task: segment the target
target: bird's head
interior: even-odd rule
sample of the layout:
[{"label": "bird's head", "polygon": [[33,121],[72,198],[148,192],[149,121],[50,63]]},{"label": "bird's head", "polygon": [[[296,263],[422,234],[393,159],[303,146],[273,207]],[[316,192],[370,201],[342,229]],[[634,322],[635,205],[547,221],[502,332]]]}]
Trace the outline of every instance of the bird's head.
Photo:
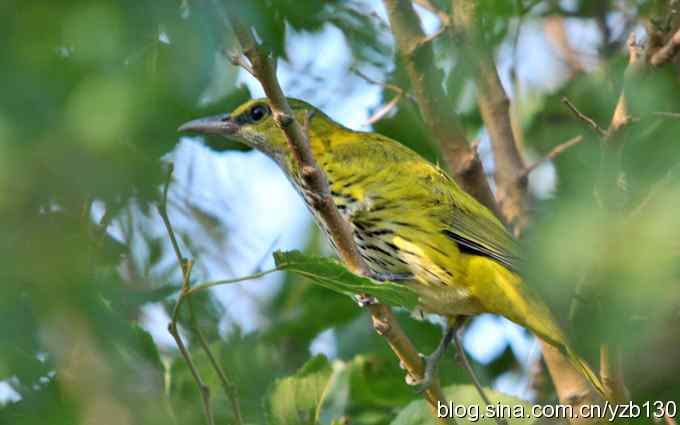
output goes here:
[{"label": "bird's head", "polygon": [[[248,101],[238,107],[230,113],[193,120],[183,124],[179,127],[178,131],[191,131],[203,134],[218,135],[244,144],[261,151],[280,163],[291,155],[285,135],[277,126],[267,99],[263,98]],[[316,116],[317,109],[311,105],[300,100],[288,98],[288,102],[297,121],[302,124],[308,111],[314,111]]]}]

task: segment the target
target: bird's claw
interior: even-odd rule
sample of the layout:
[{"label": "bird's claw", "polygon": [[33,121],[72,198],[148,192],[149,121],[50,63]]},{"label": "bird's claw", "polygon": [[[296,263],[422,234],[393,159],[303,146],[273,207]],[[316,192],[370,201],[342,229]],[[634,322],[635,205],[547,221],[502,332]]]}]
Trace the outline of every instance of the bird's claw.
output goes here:
[{"label": "bird's claw", "polygon": [[420,354],[424,361],[425,365],[424,373],[423,377],[420,381],[416,383],[416,391],[419,395],[425,392],[433,385],[435,375],[438,365],[439,358],[435,355],[423,356],[425,355]]},{"label": "bird's claw", "polygon": [[[430,356],[426,356],[421,353],[418,353],[425,363],[425,368],[423,378],[416,377],[407,372],[405,376],[405,381],[407,385],[415,387],[416,393],[421,394],[428,390],[431,386],[434,380],[434,375],[437,367],[436,360]],[[403,369],[403,363],[400,363],[400,367]]]}]

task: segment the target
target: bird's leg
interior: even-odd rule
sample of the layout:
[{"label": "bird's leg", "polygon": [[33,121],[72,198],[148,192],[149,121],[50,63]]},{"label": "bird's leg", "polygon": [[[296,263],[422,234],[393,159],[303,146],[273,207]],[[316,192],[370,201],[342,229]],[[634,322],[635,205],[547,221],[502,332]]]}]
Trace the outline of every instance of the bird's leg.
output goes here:
[{"label": "bird's leg", "polygon": [[432,385],[437,369],[439,362],[445,353],[453,338],[456,329],[447,326],[447,330],[434,352],[428,356],[424,356],[425,368],[423,379],[418,382],[413,382],[413,385],[417,385],[417,391],[421,393],[427,390]]},{"label": "bird's leg", "polygon": [[[474,371],[464,350],[462,342],[462,336],[465,323],[467,320],[467,316],[458,316],[453,321],[453,325],[449,328],[454,332],[456,351],[456,357],[466,370],[472,379],[474,385],[485,405],[485,407],[491,405],[491,402],[485,393],[475,372]],[[507,425],[506,419],[501,418],[495,418],[498,425]]]}]

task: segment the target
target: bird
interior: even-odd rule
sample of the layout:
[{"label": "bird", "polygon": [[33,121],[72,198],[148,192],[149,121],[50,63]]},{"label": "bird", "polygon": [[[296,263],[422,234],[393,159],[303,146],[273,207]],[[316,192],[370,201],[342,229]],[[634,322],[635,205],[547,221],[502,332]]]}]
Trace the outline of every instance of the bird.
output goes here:
[{"label": "bird", "polygon": [[[315,160],[327,179],[332,198],[339,213],[349,224],[357,249],[373,276],[383,276],[413,289],[418,296],[419,310],[446,318],[447,330],[438,347],[426,360],[424,388],[431,384],[437,364],[464,320],[482,313],[498,314],[528,329],[541,339],[560,350],[601,395],[605,394],[603,385],[589,366],[571,347],[548,307],[526,284],[519,271],[522,260],[518,243],[498,218],[487,208],[466,192],[443,170],[399,142],[378,133],[354,131],[336,122],[313,105],[298,99],[287,98],[295,119],[306,124],[309,146]],[[312,193],[306,189],[302,174],[284,133],[278,126],[268,99],[248,100],[230,113],[192,120],[181,125],[177,130],[219,136],[244,144],[265,154],[276,163],[304,200],[316,221],[333,243],[322,219],[313,207]]]}]

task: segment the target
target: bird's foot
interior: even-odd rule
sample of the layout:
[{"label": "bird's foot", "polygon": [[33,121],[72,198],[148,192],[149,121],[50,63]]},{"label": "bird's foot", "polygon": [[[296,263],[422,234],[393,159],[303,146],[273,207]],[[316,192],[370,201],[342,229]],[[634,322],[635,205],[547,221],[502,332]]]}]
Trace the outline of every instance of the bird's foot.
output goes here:
[{"label": "bird's foot", "polygon": [[[414,376],[408,371],[406,366],[404,362],[400,360],[399,366],[401,370],[406,370],[405,381],[406,384],[410,386],[418,386],[422,384],[424,380],[424,378],[416,377]],[[425,358],[425,357],[422,353],[418,353],[418,354],[421,358]]]},{"label": "bird's foot", "polygon": [[[438,360],[432,356],[436,356],[435,352],[431,356],[426,356],[419,352],[419,355],[423,360],[425,364],[424,374],[422,378],[413,376],[411,373],[407,372],[405,376],[405,381],[407,385],[415,387],[415,391],[420,394],[428,390],[433,384],[438,361]],[[400,361],[400,368],[405,369],[405,365]]]},{"label": "bird's foot", "polygon": [[437,347],[433,353],[428,356],[423,356],[421,353],[424,363],[424,372],[422,380],[414,384],[417,385],[417,392],[422,393],[428,390],[432,385],[435,379],[438,365],[445,353],[452,340],[454,332],[454,328],[449,328]]},{"label": "bird's foot", "polygon": [[421,355],[425,364],[424,375],[422,379],[414,384],[416,387],[416,392],[419,394],[426,392],[432,385],[434,381],[439,361],[441,359],[441,355],[436,351],[428,356]]},{"label": "bird's foot", "polygon": [[355,296],[356,301],[358,305],[362,308],[373,305],[377,304],[380,302],[374,297],[370,296],[366,294],[360,294]]}]

